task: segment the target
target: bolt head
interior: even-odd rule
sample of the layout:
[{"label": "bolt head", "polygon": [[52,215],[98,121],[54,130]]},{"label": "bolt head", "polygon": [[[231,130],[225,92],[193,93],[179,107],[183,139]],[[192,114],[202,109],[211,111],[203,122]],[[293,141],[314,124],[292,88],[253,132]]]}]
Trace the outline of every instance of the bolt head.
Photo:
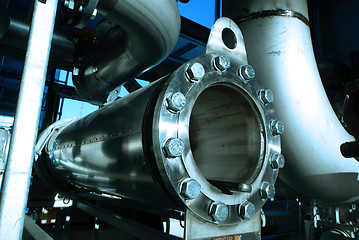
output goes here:
[{"label": "bolt head", "polygon": [[192,63],[187,69],[186,74],[189,80],[193,81],[194,82],[199,81],[203,78],[205,74],[205,70],[203,66],[199,63]]},{"label": "bolt head", "polygon": [[255,75],[255,72],[252,66],[250,65],[246,65],[241,67],[240,66],[239,73],[239,74],[243,80],[248,81],[254,79]]},{"label": "bolt head", "polygon": [[201,190],[201,186],[196,180],[189,178],[184,180],[183,180],[180,187],[181,191],[180,192],[182,196],[189,200],[197,198],[200,194]]},{"label": "bolt head", "polygon": [[214,65],[216,69],[220,71],[224,71],[228,69],[230,66],[230,62],[227,57],[223,56],[219,56],[215,57],[214,61]]},{"label": "bolt head", "polygon": [[243,220],[250,220],[254,218],[255,214],[255,208],[254,204],[248,201],[249,200],[245,200],[241,202],[238,207],[238,213],[239,217]]},{"label": "bolt head", "polygon": [[74,0],[69,0],[64,2],[64,6],[71,10],[74,10],[75,6],[75,4]]},{"label": "bolt head", "polygon": [[167,140],[166,141],[163,148],[165,155],[169,158],[174,158],[178,157],[182,155],[184,150],[184,144],[182,140],[178,138],[171,138]]},{"label": "bolt head", "polygon": [[223,203],[219,202],[215,202],[211,204],[210,209],[210,214],[213,219],[217,222],[221,222],[225,221],[228,217],[229,213],[228,207]]},{"label": "bolt head", "polygon": [[285,164],[285,159],[283,155],[281,154],[277,154],[277,153],[272,155],[270,160],[271,166],[274,170],[275,169],[283,168]]},{"label": "bolt head", "polygon": [[274,185],[267,182],[263,182],[261,185],[260,190],[260,194],[262,199],[269,199],[274,198],[275,194],[275,189]]},{"label": "bolt head", "polygon": [[265,89],[267,90],[260,90],[259,94],[260,100],[264,103],[262,104],[266,105],[273,102],[274,99],[272,91],[269,89]]},{"label": "bolt head", "polygon": [[271,123],[272,134],[275,135],[282,135],[284,132],[284,126],[283,122],[275,120],[274,119]]},{"label": "bolt head", "polygon": [[181,92],[177,92],[172,94],[167,98],[167,106],[168,110],[169,110],[176,113],[179,112],[185,107],[186,103],[186,98]]}]

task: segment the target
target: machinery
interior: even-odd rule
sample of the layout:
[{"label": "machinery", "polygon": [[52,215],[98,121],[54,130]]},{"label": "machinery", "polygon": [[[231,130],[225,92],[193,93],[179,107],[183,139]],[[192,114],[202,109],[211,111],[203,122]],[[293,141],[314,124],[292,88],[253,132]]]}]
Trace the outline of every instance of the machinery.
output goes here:
[{"label": "machinery", "polygon": [[[357,239],[359,225],[356,204],[359,198],[357,149],[356,80],[345,85],[349,94],[344,115],[348,124],[346,129],[329,102],[318,71],[312,44],[307,1],[230,1],[218,1],[224,17],[219,17],[204,37],[200,35],[205,29],[181,17],[175,0],[143,0],[121,1],[96,0],[35,1],[31,26],[23,19],[8,12],[9,4],[1,10],[0,29],[1,44],[5,46],[4,55],[13,57],[27,49],[10,145],[8,130],[1,131],[1,164],[5,165],[1,190],[0,215],[0,239],[86,239],[85,235],[78,237],[81,228],[76,223],[85,224],[94,239],[119,237],[118,229],[138,239],[232,240],[286,239]],[[57,120],[59,95],[85,101],[100,107],[85,117]],[[57,86],[55,81],[46,81],[47,71],[52,68],[65,69],[72,72],[73,87]],[[190,42],[187,52],[197,47],[205,51],[190,59],[185,59],[172,52],[183,53],[186,46],[176,51],[185,41]],[[183,226],[182,234],[170,233],[171,219],[177,219]],[[47,93],[44,116],[40,114],[44,89]],[[152,83],[141,88],[134,78],[146,79]],[[122,87],[132,90],[126,97],[119,97]],[[188,33],[188,26],[199,29],[197,33]]]}]

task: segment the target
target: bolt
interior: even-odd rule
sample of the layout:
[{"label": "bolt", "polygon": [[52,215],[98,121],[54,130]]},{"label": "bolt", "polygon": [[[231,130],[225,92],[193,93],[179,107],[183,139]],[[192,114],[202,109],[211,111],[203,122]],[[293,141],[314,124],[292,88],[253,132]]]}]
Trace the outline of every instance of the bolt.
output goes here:
[{"label": "bolt", "polygon": [[277,120],[273,120],[272,122],[271,120],[271,126],[272,134],[275,135],[282,135],[284,132],[284,126],[283,122]]},{"label": "bolt", "polygon": [[75,6],[75,4],[74,0],[65,0],[64,3],[64,7],[65,7],[71,10],[74,10]]},{"label": "bolt", "polygon": [[167,106],[168,110],[172,111],[176,113],[180,111],[185,107],[186,103],[186,98],[181,92],[177,92],[172,94],[167,98]]},{"label": "bolt", "polygon": [[285,164],[285,159],[283,155],[281,154],[276,153],[272,155],[270,160],[271,166],[274,169],[283,168]]},{"label": "bolt", "polygon": [[264,199],[268,199],[268,198],[270,199],[274,197],[275,195],[275,189],[274,185],[267,182],[263,182],[261,185],[260,190],[260,194],[263,200]]},{"label": "bolt", "polygon": [[269,89],[265,89],[267,90],[260,90],[259,93],[260,100],[262,101],[264,105],[266,105],[273,102],[273,94],[271,90]]},{"label": "bolt", "polygon": [[199,63],[196,63],[198,62],[192,64],[187,68],[186,73],[186,74],[189,79],[190,80],[194,82],[201,80],[204,76],[205,74],[205,70],[203,66]]},{"label": "bolt", "polygon": [[239,217],[243,220],[250,220],[254,218],[255,214],[255,208],[254,204],[248,201],[249,200],[245,200],[241,202],[238,207],[238,213]]},{"label": "bolt", "polygon": [[183,180],[181,184],[180,191],[181,195],[187,199],[194,199],[198,197],[201,191],[201,186],[196,180],[189,178],[184,180]]},{"label": "bolt", "polygon": [[250,65],[244,65],[246,66],[241,66],[238,72],[239,72],[240,77],[244,80],[247,81],[254,79],[255,75],[255,72],[252,66]]},{"label": "bolt", "polygon": [[72,72],[74,76],[80,75],[79,74],[79,69],[76,67],[74,67],[73,70],[73,72]]},{"label": "bolt", "polygon": [[214,65],[216,69],[220,71],[224,71],[228,69],[230,66],[230,61],[226,58],[228,57],[222,56],[218,56],[216,57],[215,57],[214,61]]},{"label": "bolt", "polygon": [[92,20],[94,20],[96,18],[97,14],[97,12],[98,12],[96,8],[93,10],[93,12],[90,18]]},{"label": "bolt", "polygon": [[184,145],[181,139],[177,138],[169,138],[165,143],[163,148],[164,150],[165,155],[169,158],[173,158],[178,157],[182,155],[184,150]]},{"label": "bolt", "polygon": [[215,202],[211,204],[210,209],[210,216],[217,222],[221,222],[225,221],[228,217],[229,213],[228,207],[223,203],[219,202]]}]

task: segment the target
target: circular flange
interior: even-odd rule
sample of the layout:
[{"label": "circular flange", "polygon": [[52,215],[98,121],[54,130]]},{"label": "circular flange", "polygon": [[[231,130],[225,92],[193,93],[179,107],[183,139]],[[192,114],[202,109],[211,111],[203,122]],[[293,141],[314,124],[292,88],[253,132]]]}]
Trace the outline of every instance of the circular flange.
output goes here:
[{"label": "circular flange", "polygon": [[[246,82],[242,81],[238,70],[246,64],[229,57],[230,65],[226,71],[220,71],[213,65],[213,61],[221,55],[217,54],[209,54],[197,58],[185,64],[175,71],[166,81],[155,105],[152,136],[154,155],[163,181],[168,192],[174,197],[178,199],[191,211],[203,220],[223,225],[234,224],[244,220],[238,214],[238,206],[244,201],[250,201],[258,212],[266,201],[260,196],[260,187],[263,182],[274,184],[278,174],[278,169],[272,169],[269,159],[272,154],[280,154],[280,136],[272,134],[271,121],[277,120],[271,103],[263,104],[258,93],[264,89],[256,79]],[[184,197],[181,193],[181,183],[188,178],[195,180],[200,186],[200,194],[195,198],[191,199]],[[169,157],[161,150],[168,139],[180,139],[184,146],[183,153],[176,157]],[[167,99],[171,94],[179,92],[186,98],[186,104],[180,112],[169,111]],[[224,203],[228,208],[228,217],[219,222],[213,219],[209,211],[213,203]],[[188,68],[194,64],[201,64],[206,72],[199,81],[189,81],[187,74]],[[242,185],[248,186],[249,190],[243,191]]]}]

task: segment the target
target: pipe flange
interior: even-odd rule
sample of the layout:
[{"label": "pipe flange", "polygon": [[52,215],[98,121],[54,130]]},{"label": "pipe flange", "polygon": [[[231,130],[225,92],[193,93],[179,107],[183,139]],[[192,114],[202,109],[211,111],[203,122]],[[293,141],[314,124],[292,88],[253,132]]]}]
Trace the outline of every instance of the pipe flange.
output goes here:
[{"label": "pipe flange", "polygon": [[[222,54],[208,54],[197,58],[185,64],[175,71],[168,79],[159,95],[155,108],[152,130],[153,151],[165,188],[187,208],[200,218],[206,221],[224,225],[234,224],[246,220],[239,212],[240,207],[245,200],[258,214],[267,199],[263,197],[263,182],[274,186],[278,173],[278,169],[271,166],[270,158],[275,154],[280,154],[280,135],[273,135],[271,122],[277,121],[271,102],[264,105],[259,93],[264,89],[254,77],[251,81],[243,81],[239,69],[248,64]],[[201,65],[205,72],[198,81],[191,81],[188,77],[188,69],[195,65]],[[175,94],[179,95],[184,103],[178,111],[171,110],[168,106],[168,100]],[[217,218],[213,217],[213,206],[216,202],[225,205],[221,209],[229,209],[225,217]],[[193,188],[195,192],[189,198],[187,193],[183,194],[183,186],[190,180],[195,183]],[[224,58],[229,64],[225,71],[218,70],[214,63],[219,57]],[[174,140],[178,141],[170,146],[170,152],[179,153],[169,155],[169,142]]]}]

